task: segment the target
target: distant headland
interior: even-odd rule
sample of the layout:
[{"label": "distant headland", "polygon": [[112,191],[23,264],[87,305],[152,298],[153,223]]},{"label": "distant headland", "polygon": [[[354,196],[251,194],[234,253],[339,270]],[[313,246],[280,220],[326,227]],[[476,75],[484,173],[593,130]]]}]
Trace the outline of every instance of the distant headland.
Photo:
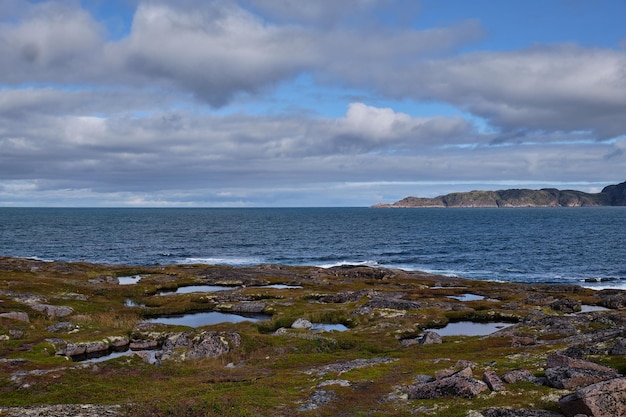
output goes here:
[{"label": "distant headland", "polygon": [[569,207],[596,206],[626,206],[626,181],[620,184],[607,186],[599,193],[589,193],[573,190],[561,190],[550,188],[537,190],[525,189],[512,189],[493,191],[481,191],[457,192],[431,198],[413,197],[407,197],[394,203],[380,203],[371,207],[376,208],[392,208],[451,207]]}]

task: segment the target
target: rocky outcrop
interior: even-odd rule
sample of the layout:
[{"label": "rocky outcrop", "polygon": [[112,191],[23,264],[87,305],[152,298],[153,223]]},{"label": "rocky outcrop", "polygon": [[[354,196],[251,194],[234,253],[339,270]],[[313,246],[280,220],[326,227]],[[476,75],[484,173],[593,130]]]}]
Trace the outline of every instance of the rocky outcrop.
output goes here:
[{"label": "rocky outcrop", "polygon": [[161,360],[188,360],[217,357],[228,352],[241,345],[241,338],[239,334],[234,332],[223,333],[225,332],[203,331],[201,332],[190,332],[176,333],[169,336],[163,343]]},{"label": "rocky outcrop", "polygon": [[14,320],[16,320],[24,322],[29,322],[29,317],[27,313],[23,312],[9,312],[5,313],[0,313],[0,318],[6,318]]},{"label": "rocky outcrop", "polygon": [[511,189],[495,191],[476,191],[452,193],[431,198],[407,197],[392,204],[382,203],[371,206],[375,208],[401,208],[424,207],[567,207],[590,206],[626,206],[626,182],[620,184],[607,186],[599,193],[589,193],[573,190],[561,190],[549,188],[537,190],[525,189]]},{"label": "rocky outcrop", "polygon": [[573,417],[577,415],[582,415],[598,417],[610,416],[613,417],[626,417],[626,378],[617,378],[584,387],[571,394],[561,398],[558,403],[561,409],[567,417]]},{"label": "rocky outcrop", "polygon": [[456,372],[451,375],[440,378],[430,382],[420,383],[419,382],[406,388],[406,392],[409,399],[435,399],[450,396],[466,398],[473,398],[482,392],[489,389],[487,384],[472,377],[472,371],[469,367]]},{"label": "rocky outcrop", "polygon": [[571,358],[561,354],[550,354],[547,360],[546,372],[545,372],[547,383],[550,387],[561,389],[572,389],[620,377],[620,375],[615,369],[592,362],[580,359]]}]

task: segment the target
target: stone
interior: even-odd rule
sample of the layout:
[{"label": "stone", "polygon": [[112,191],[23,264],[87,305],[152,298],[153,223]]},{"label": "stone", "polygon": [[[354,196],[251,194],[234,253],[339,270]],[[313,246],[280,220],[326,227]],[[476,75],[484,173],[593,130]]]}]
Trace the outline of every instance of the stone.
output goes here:
[{"label": "stone", "polygon": [[563,417],[563,415],[558,413],[546,410],[536,410],[520,409],[516,410],[491,408],[486,410],[482,411],[482,416],[485,417]]},{"label": "stone", "polygon": [[54,324],[47,327],[46,330],[48,332],[55,333],[64,331],[68,332],[73,330],[77,328],[78,327],[74,324],[70,322],[59,322]]},{"label": "stone", "polygon": [[567,367],[581,369],[585,369],[598,371],[605,372],[616,372],[616,370],[610,367],[605,366],[594,362],[588,361],[581,359],[573,358],[559,353],[555,353],[548,356],[546,364],[546,368]]},{"label": "stone", "polygon": [[91,353],[107,351],[109,348],[109,343],[104,341],[100,341],[96,342],[90,342],[85,344],[85,354],[89,354]]},{"label": "stone", "polygon": [[581,303],[575,300],[567,298],[562,298],[556,300],[549,305],[553,310],[562,312],[563,313],[569,314],[581,311]]},{"label": "stone", "polygon": [[482,380],[487,384],[488,388],[492,391],[503,391],[506,389],[502,380],[493,370],[484,372]]},{"label": "stone", "polygon": [[125,348],[130,345],[130,341],[127,337],[123,336],[113,336],[108,338],[109,342],[111,348],[116,349],[121,349]]},{"label": "stone", "polygon": [[426,383],[415,384],[407,387],[408,399],[434,399],[449,396],[467,398],[474,398],[480,393],[488,389],[487,385],[483,382],[469,377],[455,375]]},{"label": "stone", "polygon": [[626,378],[616,378],[616,379],[605,381],[581,388],[572,394],[562,397],[559,401],[559,405],[564,414],[568,417],[573,417],[578,414],[582,414],[597,417],[626,417]]},{"label": "stone", "polygon": [[520,347],[536,345],[537,343],[537,338],[533,337],[514,336],[513,338],[512,336],[512,341],[511,346],[514,347]]},{"label": "stone", "polygon": [[158,348],[158,341],[154,340],[135,340],[129,343],[129,348],[134,351],[147,350],[153,350]]},{"label": "stone", "polygon": [[192,359],[197,359],[213,357],[217,357],[228,352],[232,349],[241,345],[241,338],[239,334],[234,332],[226,333],[221,333],[209,331],[203,331],[201,332],[189,332],[177,333],[169,336],[163,344],[163,349],[162,360],[173,359],[183,360]]},{"label": "stone", "polygon": [[6,318],[14,320],[16,320],[24,322],[29,322],[29,317],[27,313],[23,312],[9,312],[5,313],[0,313],[0,318]]},{"label": "stone", "polygon": [[423,334],[423,335],[419,343],[423,345],[436,344],[441,344],[442,340],[441,336],[437,333],[433,331],[428,331]]},{"label": "stone", "polygon": [[519,369],[520,370],[516,370],[510,371],[504,374],[501,379],[506,383],[511,384],[522,381],[526,382],[530,382],[538,385],[542,385],[541,379],[534,376],[531,372],[527,370],[523,370]]},{"label": "stone", "polygon": [[603,381],[617,378],[621,375],[615,369],[582,359],[574,358],[562,354],[556,353],[548,356],[546,367],[546,376],[547,384],[551,387],[559,389],[572,389],[597,383]]},{"label": "stone", "polygon": [[74,313],[73,307],[65,306],[58,306],[46,304],[42,304],[37,302],[33,303],[29,303],[30,307],[37,311],[44,312],[49,318],[53,319],[65,317],[70,315]]},{"label": "stone", "polygon": [[244,313],[253,314],[263,313],[266,308],[266,304],[262,302],[241,302],[243,303],[234,304],[231,309],[232,312]]},{"label": "stone", "polygon": [[548,368],[545,373],[548,386],[559,389],[573,389],[616,378],[620,376],[618,372],[606,372],[594,370],[577,368],[558,367],[558,368]]},{"label": "stone", "polygon": [[298,329],[309,329],[312,327],[312,323],[308,320],[301,318],[299,318],[292,323],[291,328]]},{"label": "stone", "polygon": [[614,347],[611,349],[610,354],[613,355],[626,355],[626,338],[621,338],[623,339],[618,340]]}]

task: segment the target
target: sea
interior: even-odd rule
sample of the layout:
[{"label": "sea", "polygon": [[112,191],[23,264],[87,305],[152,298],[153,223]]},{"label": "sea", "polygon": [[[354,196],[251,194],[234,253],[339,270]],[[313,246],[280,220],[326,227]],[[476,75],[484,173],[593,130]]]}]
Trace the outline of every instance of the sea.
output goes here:
[{"label": "sea", "polygon": [[0,208],[0,256],[32,258],[47,261],[84,261],[96,263],[137,265],[200,264],[247,266],[262,264],[307,265],[322,267],[361,265],[423,271],[472,279],[533,283],[576,284],[598,289],[613,288],[626,289],[626,207],[580,207],[576,208],[426,208],[404,209],[340,208]]}]

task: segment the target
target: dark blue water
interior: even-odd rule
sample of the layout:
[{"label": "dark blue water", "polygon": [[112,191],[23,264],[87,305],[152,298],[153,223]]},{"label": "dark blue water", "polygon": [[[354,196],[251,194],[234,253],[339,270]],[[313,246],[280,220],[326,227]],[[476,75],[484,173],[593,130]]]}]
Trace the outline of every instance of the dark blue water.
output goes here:
[{"label": "dark blue water", "polygon": [[596,278],[618,280],[610,286],[619,286],[619,280],[626,280],[626,208],[604,207],[599,208],[433,209],[306,208],[298,209],[107,209],[0,208],[0,255],[57,260],[144,265],[179,263],[198,263],[244,265],[267,263],[327,266],[346,264],[365,264],[458,275],[469,278],[510,281],[564,283]]}]

